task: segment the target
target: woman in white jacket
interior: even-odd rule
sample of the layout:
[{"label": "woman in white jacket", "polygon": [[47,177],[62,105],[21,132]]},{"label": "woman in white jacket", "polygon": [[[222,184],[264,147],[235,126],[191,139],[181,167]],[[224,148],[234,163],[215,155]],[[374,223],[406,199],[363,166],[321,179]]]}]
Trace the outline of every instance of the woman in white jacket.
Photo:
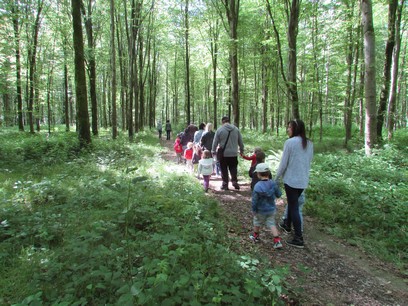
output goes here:
[{"label": "woman in white jacket", "polygon": [[299,209],[299,204],[298,200],[303,191],[307,188],[309,181],[310,168],[313,157],[313,144],[310,140],[306,138],[306,134],[305,125],[303,121],[295,119],[289,122],[287,128],[289,139],[285,142],[282,156],[275,179],[277,182],[282,176],[288,203],[288,217],[285,224],[289,229],[293,223],[295,233],[292,240],[286,241],[289,245],[300,248],[304,248],[304,243],[303,239]]}]

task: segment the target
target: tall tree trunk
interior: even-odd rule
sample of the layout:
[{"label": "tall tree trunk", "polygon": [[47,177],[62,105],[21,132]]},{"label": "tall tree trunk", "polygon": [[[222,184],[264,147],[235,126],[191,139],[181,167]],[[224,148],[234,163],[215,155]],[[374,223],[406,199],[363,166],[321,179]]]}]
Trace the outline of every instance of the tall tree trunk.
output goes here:
[{"label": "tall tree trunk", "polygon": [[85,147],[91,143],[90,129],[88,108],[87,95],[86,80],[84,59],[84,49],[82,28],[81,11],[80,1],[76,0],[71,0],[72,10],[73,34],[73,39],[75,59],[75,85],[76,91],[77,113],[77,121],[79,142],[81,147]]},{"label": "tall tree trunk", "polygon": [[366,122],[365,127],[365,152],[367,156],[370,156],[377,140],[376,99],[376,88],[375,45],[375,36],[373,24],[372,4],[371,0],[361,0],[362,23],[363,27],[364,39],[365,74],[365,97],[366,107],[365,118]]},{"label": "tall tree trunk", "polygon": [[20,39],[19,16],[19,0],[15,0],[15,2],[12,6],[13,21],[13,25],[15,41],[15,46],[16,68],[16,81],[17,101],[17,105],[18,121],[19,131],[24,131],[23,114],[22,92],[21,75],[21,60]]},{"label": "tall tree trunk", "polygon": [[185,36],[185,54],[186,76],[185,84],[186,94],[186,104],[187,124],[191,124],[191,105],[190,84],[190,65],[189,44],[189,15],[188,11],[189,7],[189,0],[186,0],[184,16]]},{"label": "tall tree trunk", "polygon": [[393,55],[393,51],[395,44],[395,34],[396,12],[398,5],[398,0],[389,0],[388,15],[388,37],[385,50],[385,58],[383,72],[383,82],[382,86],[381,91],[377,116],[377,133],[378,141],[382,141],[382,130],[387,107],[387,101],[389,97],[390,82],[391,70],[392,59]]},{"label": "tall tree trunk", "polygon": [[287,36],[289,49],[288,58],[288,73],[287,78],[284,72],[284,68],[281,44],[280,40],[280,36],[276,26],[271,7],[269,0],[267,0],[267,10],[272,22],[273,29],[276,37],[280,65],[281,69],[280,69],[282,77],[286,85],[289,99],[291,103],[292,113],[292,118],[299,118],[299,107],[296,76],[297,72],[297,54],[296,46],[298,30],[298,25],[300,6],[300,0],[292,0],[290,9],[287,13],[289,18],[288,23],[288,27]]},{"label": "tall tree trunk", "polygon": [[69,103],[68,84],[68,66],[66,61],[67,61],[66,51],[65,47],[66,45],[64,42],[64,107],[63,105],[64,112],[64,116],[65,128],[66,132],[69,132],[70,128],[69,111]]},{"label": "tall tree trunk", "polygon": [[90,89],[91,109],[92,118],[91,119],[92,134],[96,136],[98,133],[98,110],[96,88],[96,71],[95,48],[95,44],[93,36],[92,8],[94,1],[92,0],[88,0],[87,13],[83,7],[83,13],[85,21],[85,26],[87,35],[88,53],[88,61],[89,85]]},{"label": "tall tree trunk", "polygon": [[267,113],[268,115],[268,95],[269,91],[268,84],[269,80],[268,75],[268,71],[266,55],[266,47],[263,45],[261,48],[261,55],[262,61],[261,65],[262,65],[261,69],[262,89],[262,108],[263,112],[262,117],[262,133],[266,133],[268,124],[267,117],[268,119]]},{"label": "tall tree trunk", "polygon": [[299,106],[296,75],[297,77],[297,39],[299,18],[300,6],[300,0],[292,0],[289,17],[288,34],[287,32],[289,50],[288,53],[288,80],[289,86],[288,95],[290,98],[292,106],[292,114],[293,118],[300,118],[299,110]]},{"label": "tall tree trunk", "polygon": [[127,121],[126,112],[127,99],[126,98],[126,87],[127,81],[124,64],[125,65],[123,46],[123,33],[122,28],[120,24],[120,13],[115,14],[116,18],[116,24],[118,25],[116,28],[117,43],[120,74],[120,95],[121,115],[122,123],[121,127],[122,131],[125,131],[127,126],[126,121]]},{"label": "tall tree trunk", "polygon": [[32,41],[29,45],[28,55],[29,69],[29,89],[28,108],[28,112],[30,131],[32,133],[34,133],[34,106],[35,84],[36,64],[36,60],[38,41],[38,35],[40,24],[40,18],[44,3],[40,0],[38,3],[38,8],[35,20],[32,26]]},{"label": "tall tree trunk", "polygon": [[214,126],[216,129],[217,125],[217,80],[218,58],[218,42],[219,38],[220,30],[219,20],[217,18],[214,25],[210,24],[211,45],[210,46],[212,62],[212,73],[213,81],[212,79],[213,99],[213,118]]},{"label": "tall tree trunk", "polygon": [[354,36],[353,34],[354,30],[353,26],[354,10],[354,1],[348,2],[350,1],[346,1],[346,6],[347,16],[346,20],[347,26],[347,52],[346,54],[347,72],[346,95],[344,101],[344,114],[345,136],[345,147],[351,138],[352,114],[352,103],[351,99],[352,85],[353,65],[354,61],[353,57],[354,45]]},{"label": "tall tree trunk", "polygon": [[239,14],[240,0],[222,0],[225,7],[228,21],[229,28],[230,44],[230,65],[231,87],[231,102],[233,118],[233,124],[239,127],[240,112],[239,105],[239,87],[238,64],[238,31],[237,33]]},{"label": "tall tree trunk", "polygon": [[114,0],[110,0],[111,30],[111,68],[112,72],[111,81],[111,89],[112,117],[112,138],[116,140],[118,132],[117,129],[117,118],[116,95],[116,54],[115,49],[116,51],[115,44],[115,9]]},{"label": "tall tree trunk", "polygon": [[[399,61],[401,45],[401,23],[402,11],[404,4],[404,0],[401,0],[397,10],[396,16],[395,29],[395,44],[392,55],[392,61],[391,84],[388,108],[388,120],[387,124],[388,128],[388,140],[392,139],[395,126],[396,105],[397,93],[398,72],[399,68]],[[402,67],[406,67],[403,64]]]}]

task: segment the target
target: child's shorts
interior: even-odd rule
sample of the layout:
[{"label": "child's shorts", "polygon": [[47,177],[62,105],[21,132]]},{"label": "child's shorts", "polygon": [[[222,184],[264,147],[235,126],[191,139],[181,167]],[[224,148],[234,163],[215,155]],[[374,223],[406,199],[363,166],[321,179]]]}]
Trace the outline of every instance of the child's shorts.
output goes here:
[{"label": "child's shorts", "polygon": [[266,226],[264,227],[270,228],[274,226],[276,226],[275,221],[275,212],[268,214],[255,214],[253,218],[253,225],[256,226]]}]

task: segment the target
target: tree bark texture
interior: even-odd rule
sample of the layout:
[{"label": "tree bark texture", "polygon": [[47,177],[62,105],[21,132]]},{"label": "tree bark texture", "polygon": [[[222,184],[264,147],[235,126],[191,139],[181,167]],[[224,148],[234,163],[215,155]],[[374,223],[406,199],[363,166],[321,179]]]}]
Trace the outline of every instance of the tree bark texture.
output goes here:
[{"label": "tree bark texture", "polygon": [[13,21],[13,25],[15,41],[15,47],[16,69],[16,81],[17,103],[18,125],[20,131],[24,131],[23,112],[22,94],[21,73],[21,60],[20,39],[19,16],[19,11],[18,9],[19,5],[19,1],[15,0],[15,2],[12,6]]},{"label": "tree bark texture", "polygon": [[[388,140],[392,139],[395,126],[396,107],[397,93],[398,74],[399,66],[399,61],[401,45],[401,24],[402,10],[404,6],[404,0],[401,0],[396,12],[395,33],[395,43],[394,48],[392,54],[392,68],[390,80],[391,84],[390,87],[390,91],[388,109],[388,120],[387,124],[388,128]],[[406,67],[403,64],[402,67]]]},{"label": "tree bark texture", "polygon": [[291,101],[292,107],[292,114],[293,118],[300,118],[299,109],[299,105],[296,75],[297,77],[297,39],[299,18],[300,6],[300,0],[292,0],[290,11],[288,29],[287,36],[289,49],[288,52],[288,85],[289,83],[288,95]]},{"label": "tree bark texture", "polygon": [[375,76],[376,70],[375,63],[376,65],[375,56],[375,36],[373,24],[372,4],[372,0],[361,0],[362,21],[364,37],[364,47],[365,69],[365,121],[366,119],[365,128],[365,152],[367,156],[370,156],[377,140],[377,136],[376,99],[376,80]]},{"label": "tree bark texture", "polygon": [[85,19],[85,26],[87,35],[88,53],[88,57],[89,87],[91,103],[91,112],[92,116],[91,120],[92,134],[96,136],[98,133],[98,109],[96,89],[96,71],[95,48],[95,44],[93,32],[92,11],[92,0],[88,0],[88,7],[86,13],[84,8],[83,14]]},{"label": "tree bark texture", "polygon": [[391,69],[392,60],[395,43],[395,32],[396,12],[398,5],[398,0],[389,0],[388,15],[388,37],[385,49],[385,58],[383,72],[383,82],[380,95],[379,104],[377,115],[377,136],[379,141],[382,141],[382,130],[387,107],[387,101],[389,96]]},{"label": "tree bark texture", "polygon": [[118,132],[117,129],[117,118],[116,95],[116,59],[115,36],[115,9],[114,0],[110,0],[110,6],[111,28],[111,68],[112,72],[111,81],[111,92],[112,114],[112,138],[116,140]]},{"label": "tree bark texture", "polygon": [[75,59],[74,61],[75,65],[75,87],[77,107],[77,121],[79,142],[81,147],[84,147],[91,143],[90,129],[88,107],[86,82],[84,50],[81,16],[81,9],[80,0],[71,0],[72,10],[73,34],[74,51]]}]

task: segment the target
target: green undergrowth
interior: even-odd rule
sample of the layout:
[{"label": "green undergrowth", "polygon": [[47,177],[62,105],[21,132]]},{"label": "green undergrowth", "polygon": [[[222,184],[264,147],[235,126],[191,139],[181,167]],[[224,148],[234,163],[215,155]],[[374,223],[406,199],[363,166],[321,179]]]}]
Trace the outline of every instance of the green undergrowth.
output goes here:
[{"label": "green undergrowth", "polygon": [[284,292],[284,270],[263,269],[269,265],[263,259],[235,253],[230,247],[233,242],[227,239],[216,201],[205,195],[199,182],[184,174],[175,172],[160,157],[161,148],[155,136],[149,133],[139,133],[131,144],[124,135],[113,141],[108,134],[93,138],[92,147],[85,150],[79,149],[76,134],[61,132],[48,135],[40,133],[34,135],[1,130],[2,146],[0,150],[0,275],[0,305],[182,305],[221,304],[242,305],[279,304],[279,295]]}]

